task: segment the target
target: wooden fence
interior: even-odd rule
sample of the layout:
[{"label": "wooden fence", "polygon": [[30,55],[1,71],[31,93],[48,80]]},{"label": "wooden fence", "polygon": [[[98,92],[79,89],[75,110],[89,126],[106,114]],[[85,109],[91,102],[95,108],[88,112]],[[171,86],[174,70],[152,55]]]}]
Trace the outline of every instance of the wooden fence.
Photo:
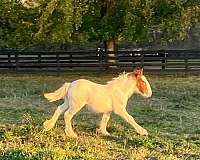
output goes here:
[{"label": "wooden fence", "polygon": [[[94,50],[90,51],[75,51],[71,52],[67,51],[38,51],[32,52],[24,51],[0,50],[0,70],[14,70],[18,71],[23,70],[28,71],[26,70],[34,71],[32,70],[43,71],[43,70],[47,71],[78,70],[102,70],[106,69],[114,64],[107,63],[107,57],[103,51],[98,52]],[[126,70],[131,69],[135,67],[143,67],[147,70],[154,71],[182,71],[186,72],[190,71],[200,71],[200,50],[165,50],[143,51],[137,51],[119,50],[117,57],[117,62],[115,65],[120,69]]]}]

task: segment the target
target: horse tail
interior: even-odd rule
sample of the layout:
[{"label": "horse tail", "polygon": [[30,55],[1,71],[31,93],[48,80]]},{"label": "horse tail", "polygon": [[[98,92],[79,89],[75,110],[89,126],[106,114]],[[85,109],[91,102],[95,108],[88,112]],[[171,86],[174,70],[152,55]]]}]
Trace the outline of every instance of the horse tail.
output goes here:
[{"label": "horse tail", "polygon": [[64,85],[55,91],[51,93],[45,93],[44,96],[46,98],[51,102],[58,101],[56,100],[64,99],[65,95],[66,96],[68,89],[70,85],[70,83],[64,83]]}]

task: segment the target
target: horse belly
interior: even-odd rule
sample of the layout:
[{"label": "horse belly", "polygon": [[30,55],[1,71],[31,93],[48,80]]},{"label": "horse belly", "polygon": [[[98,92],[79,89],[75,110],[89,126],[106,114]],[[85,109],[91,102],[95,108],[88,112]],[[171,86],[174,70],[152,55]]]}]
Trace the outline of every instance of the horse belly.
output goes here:
[{"label": "horse belly", "polygon": [[99,92],[97,91],[92,93],[88,99],[88,100],[87,104],[89,109],[97,113],[101,113],[110,112],[112,111],[112,101],[110,96],[104,92]]}]

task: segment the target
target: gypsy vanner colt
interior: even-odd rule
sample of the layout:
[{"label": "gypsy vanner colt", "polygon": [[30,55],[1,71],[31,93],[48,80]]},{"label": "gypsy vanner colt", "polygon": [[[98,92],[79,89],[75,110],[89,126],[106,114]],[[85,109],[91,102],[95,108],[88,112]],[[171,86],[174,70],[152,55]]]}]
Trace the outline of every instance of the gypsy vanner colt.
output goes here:
[{"label": "gypsy vanner colt", "polygon": [[74,81],[71,83],[66,83],[60,88],[54,92],[45,94],[43,95],[51,102],[61,99],[64,99],[64,103],[57,108],[54,114],[50,120],[46,120],[43,125],[45,130],[49,130],[53,128],[57,120],[62,113],[64,113],[65,127],[65,132],[67,136],[72,137],[77,137],[77,135],[73,130],[71,124],[71,120],[75,114],[81,110],[86,104],[89,109],[95,112],[99,113],[103,113],[102,119],[100,125],[99,132],[105,135],[109,135],[106,129],[107,124],[109,120],[111,112],[113,112],[121,117],[135,128],[137,132],[141,135],[148,135],[148,132],[138,124],[136,122],[132,116],[126,111],[126,107],[128,99],[135,93],[139,94],[146,98],[151,97],[152,91],[149,83],[146,78],[143,74],[143,69],[138,69],[133,72],[125,73],[121,74],[118,78],[114,78],[105,85],[98,84],[85,79],[81,79]]}]

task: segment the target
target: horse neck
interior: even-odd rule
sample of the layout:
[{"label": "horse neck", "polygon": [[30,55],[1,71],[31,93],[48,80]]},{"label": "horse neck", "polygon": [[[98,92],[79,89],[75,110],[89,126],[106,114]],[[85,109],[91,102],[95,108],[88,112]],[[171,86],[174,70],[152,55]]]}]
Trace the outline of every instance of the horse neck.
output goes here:
[{"label": "horse neck", "polygon": [[121,92],[126,95],[127,95],[128,98],[132,96],[132,95],[135,91],[136,87],[136,81],[134,80],[128,80],[128,79],[126,76],[125,78],[117,80],[115,81],[117,82],[114,82],[110,84],[109,84],[112,89],[112,90],[116,91]]}]

